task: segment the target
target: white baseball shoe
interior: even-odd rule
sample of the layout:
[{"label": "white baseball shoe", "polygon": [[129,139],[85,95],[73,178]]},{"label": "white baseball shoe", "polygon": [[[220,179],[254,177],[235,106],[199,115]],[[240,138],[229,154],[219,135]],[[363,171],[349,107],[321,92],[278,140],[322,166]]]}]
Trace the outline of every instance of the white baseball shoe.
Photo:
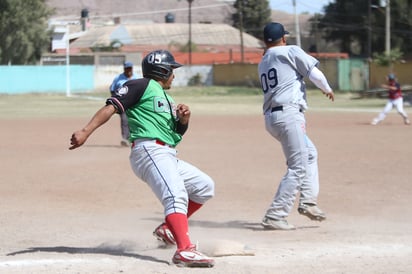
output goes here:
[{"label": "white baseball shoe", "polygon": [[265,216],[262,221],[261,224],[265,229],[270,230],[292,230],[296,229],[294,225],[289,224],[285,218],[280,219],[276,219],[270,218]]},{"label": "white baseball shoe", "polygon": [[371,125],[377,125],[379,122],[379,120],[375,118],[375,119],[372,120]]},{"label": "white baseball shoe", "polygon": [[298,208],[298,212],[302,215],[303,215],[311,219],[311,220],[322,221],[326,219],[326,215],[325,214],[321,209],[316,206],[318,205],[310,204],[300,204]]}]

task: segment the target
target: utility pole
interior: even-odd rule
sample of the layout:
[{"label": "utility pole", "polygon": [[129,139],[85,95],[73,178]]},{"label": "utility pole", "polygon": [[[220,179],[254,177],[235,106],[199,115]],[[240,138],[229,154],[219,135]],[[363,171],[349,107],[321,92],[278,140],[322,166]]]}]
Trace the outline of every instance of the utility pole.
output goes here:
[{"label": "utility pole", "polygon": [[368,18],[367,37],[368,41],[367,42],[367,57],[368,67],[366,73],[364,74],[368,75],[364,77],[366,90],[369,90],[370,86],[370,65],[372,61],[372,25],[371,20],[372,4],[371,0],[368,0]]},{"label": "utility pole", "polygon": [[66,46],[66,96],[69,97],[71,96],[70,77],[70,28],[69,23],[66,23]]},{"label": "utility pole", "polygon": [[367,54],[368,62],[370,62],[372,53],[372,48],[371,50],[372,42],[372,30],[371,17],[371,13],[372,5],[371,0],[368,0],[368,22],[367,35],[368,39],[367,44]]},{"label": "utility pole", "polygon": [[244,62],[244,49],[243,32],[243,0],[239,1],[239,24],[240,38],[240,42],[241,60],[242,65]]},{"label": "utility pole", "polygon": [[299,17],[297,13],[296,4],[296,0],[292,0],[293,8],[294,6],[295,23],[296,40],[296,45],[300,47],[301,47],[300,31],[299,22]]},{"label": "utility pole", "polygon": [[188,17],[189,31],[189,39],[188,43],[189,57],[189,65],[193,64],[192,63],[192,40],[191,21],[191,5],[194,0],[187,0],[189,5],[189,13]]},{"label": "utility pole", "polygon": [[386,36],[385,51],[388,57],[389,56],[390,56],[391,51],[390,34],[390,0],[386,0]]}]

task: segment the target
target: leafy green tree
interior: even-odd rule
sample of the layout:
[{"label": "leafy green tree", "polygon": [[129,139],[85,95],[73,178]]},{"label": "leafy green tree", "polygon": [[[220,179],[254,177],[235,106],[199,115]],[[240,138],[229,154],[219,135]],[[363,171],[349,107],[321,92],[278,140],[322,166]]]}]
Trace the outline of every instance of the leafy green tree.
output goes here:
[{"label": "leafy green tree", "polygon": [[0,34],[1,38],[0,47],[0,64],[32,64],[39,60],[42,54],[48,47],[50,43],[50,36],[47,30],[47,23],[48,17],[54,12],[46,5],[45,0],[0,0]]},{"label": "leafy green tree", "polygon": [[381,54],[375,53],[373,54],[374,60],[377,64],[381,66],[385,66],[389,67],[391,66],[398,61],[403,57],[403,53],[397,48],[393,49],[391,49],[390,54],[386,54],[386,52]]},{"label": "leafy green tree", "polygon": [[[335,0],[335,2],[331,3],[324,8],[325,14],[320,17],[318,25],[319,30],[323,31],[323,37],[329,42],[335,41],[339,43],[341,52],[346,52],[352,55],[362,55],[367,53],[367,38],[368,24],[367,26],[368,18],[367,19],[368,11],[368,0]],[[360,49],[356,50],[354,47],[356,43]]]},{"label": "leafy green tree", "polygon": [[409,53],[409,57],[405,54],[405,58],[406,57],[412,58],[412,0],[391,0],[391,40],[394,48],[399,48],[402,53]]},{"label": "leafy green tree", "polygon": [[255,37],[262,40],[263,38],[262,30],[265,24],[271,21],[271,11],[268,0],[235,0],[234,6],[237,11],[232,16],[233,26],[245,32],[250,34]]},{"label": "leafy green tree", "polygon": [[[372,54],[385,51],[385,23],[386,19],[385,12],[385,8],[379,6],[380,0],[336,0],[324,7],[324,16],[316,15],[316,29],[321,30],[323,34],[323,38],[330,42],[338,42],[342,52],[347,52],[353,56],[368,56],[369,52],[369,30],[370,32],[370,49]],[[412,52],[412,0],[390,0],[391,22],[391,47],[402,52]]]}]

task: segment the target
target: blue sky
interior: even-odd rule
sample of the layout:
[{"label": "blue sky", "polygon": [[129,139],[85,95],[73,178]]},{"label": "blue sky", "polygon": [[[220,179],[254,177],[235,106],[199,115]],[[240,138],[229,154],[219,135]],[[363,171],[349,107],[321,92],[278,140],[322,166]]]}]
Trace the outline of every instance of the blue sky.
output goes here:
[{"label": "blue sky", "polygon": [[[312,14],[315,13],[321,13],[322,11],[323,6],[327,5],[330,2],[335,2],[332,0],[295,0],[296,2],[296,7],[297,13],[308,12]],[[271,9],[284,11],[290,13],[294,13],[293,0],[271,0],[269,1]]]}]

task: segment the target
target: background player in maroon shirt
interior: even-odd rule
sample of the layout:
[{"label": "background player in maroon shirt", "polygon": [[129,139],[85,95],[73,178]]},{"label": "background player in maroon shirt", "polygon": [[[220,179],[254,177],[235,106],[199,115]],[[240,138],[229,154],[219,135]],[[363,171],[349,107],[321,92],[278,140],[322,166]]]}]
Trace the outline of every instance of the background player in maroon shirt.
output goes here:
[{"label": "background player in maroon shirt", "polygon": [[376,118],[374,118],[371,124],[376,126],[380,122],[384,120],[388,112],[392,110],[395,106],[398,112],[403,118],[406,125],[410,125],[410,122],[406,113],[403,108],[403,97],[400,85],[397,81],[394,74],[389,74],[387,77],[387,84],[382,84],[382,87],[388,89],[388,100],[383,110],[379,114]]}]

